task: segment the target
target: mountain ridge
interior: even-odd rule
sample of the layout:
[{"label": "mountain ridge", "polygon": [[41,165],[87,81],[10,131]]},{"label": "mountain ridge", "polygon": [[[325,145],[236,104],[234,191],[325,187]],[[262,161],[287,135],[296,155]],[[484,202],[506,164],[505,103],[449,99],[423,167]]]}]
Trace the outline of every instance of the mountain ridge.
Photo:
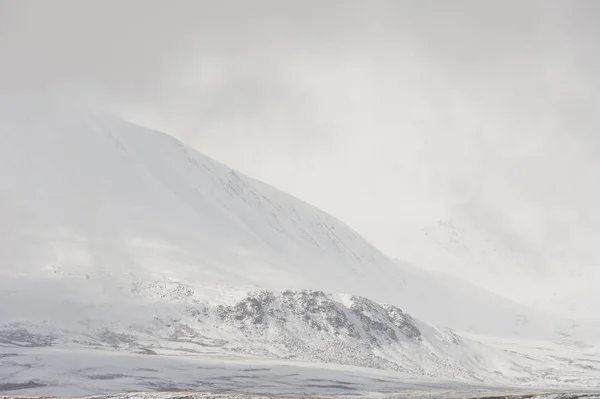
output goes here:
[{"label": "mountain ridge", "polygon": [[[247,177],[197,152],[171,136],[97,113],[86,113],[75,118],[67,111],[46,115],[20,108],[5,115],[1,150],[3,169],[18,172],[3,175],[4,205],[0,211],[8,222],[21,214],[24,219],[5,224],[8,254],[4,259],[17,263],[19,268],[46,267],[54,262],[65,268],[85,269],[89,272],[116,264],[131,272],[164,273],[175,270],[181,277],[277,289],[319,289],[331,292],[347,292],[402,306],[427,317],[437,323],[453,321],[435,308],[445,305],[434,298],[443,298],[446,284],[432,283],[412,265],[400,267],[339,220],[266,184]],[[504,303],[505,323],[509,323],[518,306],[494,296],[487,304]],[[442,290],[441,295],[410,302],[411,298],[433,289]],[[472,298],[463,298],[457,306],[470,310]],[[476,295],[481,299],[490,295],[482,291]],[[411,275],[412,286],[407,286],[406,275]],[[456,324],[454,328],[470,328]]]},{"label": "mountain ridge", "polygon": [[[12,104],[0,109],[0,216],[5,222],[0,229],[0,329],[4,342],[15,347],[100,347],[104,350],[126,351],[160,347],[180,353],[202,347],[201,353],[227,354],[234,345],[269,356],[302,356],[290,341],[315,349],[309,360],[406,370],[416,373],[480,380],[484,378],[521,378],[526,381],[549,380],[523,366],[528,351],[519,348],[514,362],[507,348],[462,336],[461,331],[519,340],[553,340],[565,338],[567,321],[543,315],[480,289],[430,275],[409,264],[395,262],[339,220],[302,201],[233,170],[197,152],[171,136],[97,113],[43,112]],[[426,333],[422,342],[403,346],[399,338],[413,327]],[[587,359],[563,367],[575,376],[585,375],[589,363]],[[324,304],[320,311],[328,322],[322,325],[313,320],[315,301]],[[362,333],[339,332],[334,326],[344,314],[348,328]],[[252,332],[250,341],[242,330],[243,325],[266,327]],[[405,332],[393,321],[405,313],[408,321]],[[342,345],[346,350],[327,352],[330,345]],[[181,338],[187,334],[197,340],[183,344]]]}]

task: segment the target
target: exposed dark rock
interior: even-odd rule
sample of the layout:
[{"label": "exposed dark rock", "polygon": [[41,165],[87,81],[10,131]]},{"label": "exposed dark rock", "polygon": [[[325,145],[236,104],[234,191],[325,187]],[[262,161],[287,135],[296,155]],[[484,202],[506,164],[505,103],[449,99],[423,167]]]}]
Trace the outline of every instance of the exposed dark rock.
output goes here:
[{"label": "exposed dark rock", "polygon": [[57,338],[55,335],[47,335],[31,333],[25,328],[11,325],[9,326],[0,327],[0,343],[11,346],[22,347],[40,347],[51,346]]},{"label": "exposed dark rock", "polygon": [[420,340],[422,335],[418,328],[415,325],[414,319],[409,315],[405,313],[400,309],[392,305],[384,304],[382,306],[388,314],[389,319],[402,333],[402,334],[411,339]]},{"label": "exposed dark rock", "polygon": [[121,333],[117,333],[106,329],[99,333],[96,337],[100,342],[110,345],[114,347],[117,347],[125,345],[127,346],[131,346],[136,344],[136,337],[132,335]]}]

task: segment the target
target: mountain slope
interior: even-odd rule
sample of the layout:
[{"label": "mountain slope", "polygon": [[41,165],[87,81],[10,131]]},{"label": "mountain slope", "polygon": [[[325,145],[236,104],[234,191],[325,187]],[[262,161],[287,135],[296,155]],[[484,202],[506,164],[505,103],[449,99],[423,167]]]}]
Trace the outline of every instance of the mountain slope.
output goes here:
[{"label": "mountain slope", "polygon": [[547,229],[540,231],[526,231],[515,234],[516,230],[504,225],[492,211],[477,211],[482,204],[469,203],[468,212],[460,209],[450,216],[431,224],[423,224],[423,228],[405,233],[402,242],[408,244],[404,251],[405,259],[435,272],[447,274],[465,280],[484,289],[547,313],[597,323],[598,315],[593,306],[600,298],[595,283],[600,277],[595,250],[595,232],[588,229],[587,223],[593,221],[593,217],[587,219],[580,224],[572,220],[562,228],[560,217],[549,217]]},{"label": "mountain slope", "polygon": [[202,155],[169,136],[104,116],[53,109],[4,103],[1,109],[0,175],[0,216],[4,222],[1,228],[0,271],[7,273],[37,272],[46,268],[59,268],[63,273],[92,274],[96,272],[158,273],[205,282],[273,288],[312,288],[363,295],[382,301],[392,302],[402,299],[403,275],[396,265],[343,223],[313,207],[255,180],[246,177]]},{"label": "mountain slope", "polygon": [[169,267],[190,278],[230,283],[286,286],[296,279],[298,286],[317,285],[324,280],[352,291],[368,283],[375,286],[386,282],[373,276],[375,272],[393,276],[394,286],[402,282],[400,273],[382,254],[337,220],[299,201],[290,201],[288,196],[243,176],[193,151],[166,135],[129,125],[124,122],[93,117],[61,120],[54,116],[40,119],[36,113],[3,117],[0,154],[2,171],[2,206],[4,249],[5,270],[36,270],[53,263],[81,272],[118,267],[127,271],[162,272]]},{"label": "mountain slope", "polygon": [[[389,314],[403,315],[400,308],[430,323],[503,337],[556,337],[556,328],[562,323],[476,288],[420,272],[412,266],[393,262],[339,220],[267,185],[244,176],[200,154],[167,135],[103,115],[7,101],[0,108],[0,329],[4,345],[18,346],[75,345],[139,349],[154,347],[182,350],[230,351],[237,347],[266,356],[300,356],[303,351],[288,345],[292,341],[314,349],[306,359],[407,370],[416,373],[478,379],[493,375],[534,377],[507,358],[506,351],[491,349],[420,321],[407,325],[426,332],[422,341],[400,341],[401,329]],[[330,322],[324,330],[315,327],[312,307],[301,306],[301,299],[313,294],[337,314],[352,315],[347,327],[361,334],[335,332]],[[246,315],[235,315],[236,306],[267,313],[265,330],[257,329],[250,340],[241,327]],[[353,313],[361,301],[368,304],[365,318]],[[327,353],[329,346],[342,345],[346,350]],[[256,291],[270,300],[257,304]],[[223,320],[221,306],[232,307]],[[192,342],[181,343],[187,333]],[[291,305],[286,292],[293,292]],[[363,298],[350,301],[334,298]]]}]

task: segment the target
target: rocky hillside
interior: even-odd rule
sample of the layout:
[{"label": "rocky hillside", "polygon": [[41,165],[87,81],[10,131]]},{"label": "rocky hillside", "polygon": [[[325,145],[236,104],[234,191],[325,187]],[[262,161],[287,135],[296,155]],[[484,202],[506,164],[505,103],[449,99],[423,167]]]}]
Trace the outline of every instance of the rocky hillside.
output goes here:
[{"label": "rocky hillside", "polygon": [[87,319],[72,320],[69,329],[47,320],[39,324],[25,322],[6,324],[0,327],[0,344],[10,347],[69,346],[74,345],[110,349],[123,349],[153,353],[171,349],[185,349],[197,352],[227,352],[265,357],[314,361],[393,370],[425,375],[480,380],[491,372],[485,362],[485,354],[474,344],[461,338],[449,329],[439,328],[417,321],[396,306],[378,303],[363,297],[347,295],[330,295],[318,290],[255,291],[244,294],[235,292],[236,300],[218,301],[199,299],[193,288],[181,284],[149,283],[133,284],[125,307],[131,306],[131,313],[150,314],[139,304],[154,300],[154,317],[129,319],[115,317],[105,312],[91,313]]}]

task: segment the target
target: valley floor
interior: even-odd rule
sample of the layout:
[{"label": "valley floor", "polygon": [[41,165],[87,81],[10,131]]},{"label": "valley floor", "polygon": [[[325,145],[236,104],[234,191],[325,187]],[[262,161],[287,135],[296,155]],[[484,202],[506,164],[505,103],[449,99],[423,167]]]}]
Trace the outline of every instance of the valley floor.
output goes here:
[{"label": "valley floor", "polygon": [[[302,398],[323,399],[327,399],[325,397],[313,396],[284,396],[237,393],[221,393],[173,392],[161,392],[157,393],[139,392],[99,396],[82,397],[78,399],[298,399]],[[596,399],[600,398],[600,394],[596,393],[543,393],[508,395],[482,396],[472,397],[459,392],[442,395],[435,394],[424,393],[414,393],[406,395],[390,395],[385,398],[408,398],[413,399],[428,398],[447,398],[452,399],[456,398],[475,399]],[[0,399],[46,399],[50,397],[44,396],[35,397],[29,396],[0,396]],[[331,398],[341,399],[344,396],[336,396]]]},{"label": "valley floor", "polygon": [[[294,361],[272,360],[235,356],[227,358],[206,356],[158,355],[89,349],[19,348],[10,353],[4,353],[0,359],[0,398],[10,398],[51,395],[64,397],[102,395],[94,398],[119,399],[132,398],[155,399],[206,399],[213,398],[234,399],[282,396],[401,398],[530,398],[534,397],[554,399],[600,398],[600,395],[577,393],[558,393],[547,388],[474,385],[466,382],[448,381],[390,371],[326,364],[314,364]],[[245,392],[245,394],[233,394],[228,392]]]}]

